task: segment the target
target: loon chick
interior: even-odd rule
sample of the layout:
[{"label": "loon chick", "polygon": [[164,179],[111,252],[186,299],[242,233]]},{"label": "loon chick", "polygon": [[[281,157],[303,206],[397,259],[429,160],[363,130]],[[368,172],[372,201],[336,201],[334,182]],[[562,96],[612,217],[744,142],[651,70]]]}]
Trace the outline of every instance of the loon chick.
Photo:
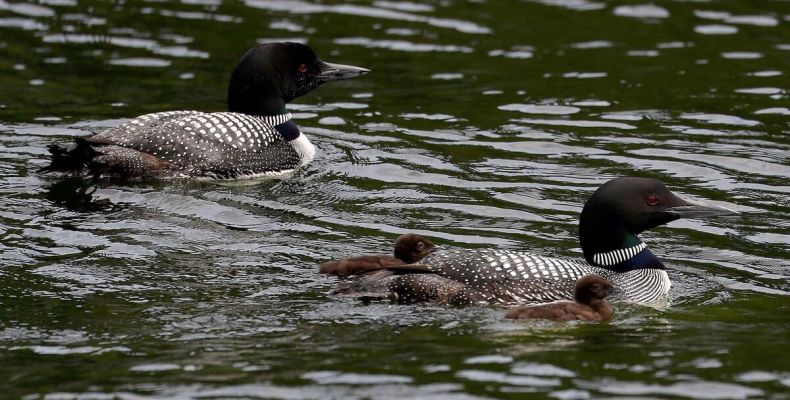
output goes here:
[{"label": "loon chick", "polygon": [[231,75],[227,97],[227,112],[172,111],[146,114],[87,138],[75,138],[75,144],[48,146],[52,157],[51,164],[39,171],[99,177],[197,177],[215,179],[235,179],[284,174],[309,163],[314,158],[315,148],[292,120],[284,105],[290,101],[309,92],[326,82],[350,78],[367,73],[368,69],[320,61],[309,46],[298,43],[264,43],[246,52]]},{"label": "loon chick", "polygon": [[614,299],[654,305],[666,305],[671,284],[664,265],[637,236],[642,232],[680,218],[710,216],[737,213],[727,208],[684,200],[669,191],[662,182],[655,179],[632,177],[621,177],[609,181],[596,190],[586,203],[580,215],[579,238],[586,262],[541,256],[524,252],[490,249],[465,249],[437,252],[423,259],[420,264],[388,267],[379,273],[363,276],[345,293],[386,293],[400,302],[429,302],[453,304],[493,303],[512,304],[536,303],[573,298],[573,284],[583,276],[592,274],[607,278],[617,289]]},{"label": "loon chick", "polygon": [[320,265],[319,272],[342,277],[361,274],[366,272],[380,270],[388,267],[414,263],[422,259],[429,254],[435,251],[436,247],[432,242],[420,235],[409,233],[401,236],[396,240],[394,250],[394,257],[381,255],[371,255],[348,258],[326,262]]},{"label": "loon chick", "polygon": [[612,292],[613,288],[612,284],[604,278],[594,275],[586,275],[575,282],[574,289],[574,301],[559,301],[543,304],[519,306],[508,311],[504,317],[511,319],[543,319],[557,321],[581,320],[586,321],[602,321],[610,319],[614,312],[611,306],[603,300]]}]

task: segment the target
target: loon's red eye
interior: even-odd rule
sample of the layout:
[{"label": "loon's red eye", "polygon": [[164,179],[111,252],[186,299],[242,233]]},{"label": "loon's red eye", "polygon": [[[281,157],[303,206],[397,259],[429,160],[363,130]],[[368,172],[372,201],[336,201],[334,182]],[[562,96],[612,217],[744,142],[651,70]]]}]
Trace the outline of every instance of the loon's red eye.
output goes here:
[{"label": "loon's red eye", "polygon": [[650,206],[654,206],[658,204],[659,202],[658,197],[654,195],[650,195],[645,198],[646,205],[647,204]]},{"label": "loon's red eye", "polygon": [[298,72],[303,73],[307,71],[307,67],[306,64],[302,64],[297,68]]}]

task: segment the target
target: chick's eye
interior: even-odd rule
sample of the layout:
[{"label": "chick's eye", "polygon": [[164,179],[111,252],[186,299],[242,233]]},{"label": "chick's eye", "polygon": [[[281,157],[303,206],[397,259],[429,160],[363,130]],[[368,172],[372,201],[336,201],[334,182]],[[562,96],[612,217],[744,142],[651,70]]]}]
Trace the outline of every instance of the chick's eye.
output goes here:
[{"label": "chick's eye", "polygon": [[296,69],[301,73],[305,73],[307,71],[307,67],[306,64],[302,64]]},{"label": "chick's eye", "polygon": [[650,195],[644,198],[647,205],[652,206],[654,206],[658,204],[659,202],[658,197],[654,195]]},{"label": "chick's eye", "polygon": [[422,242],[418,242],[417,244],[417,248],[418,250],[422,250],[424,247],[424,243]]}]

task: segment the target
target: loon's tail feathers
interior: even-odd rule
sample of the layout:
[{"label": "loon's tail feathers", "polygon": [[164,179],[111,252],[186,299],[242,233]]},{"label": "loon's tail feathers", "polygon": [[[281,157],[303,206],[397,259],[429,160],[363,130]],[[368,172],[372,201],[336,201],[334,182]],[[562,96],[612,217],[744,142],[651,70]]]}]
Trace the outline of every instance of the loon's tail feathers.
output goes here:
[{"label": "loon's tail feathers", "polygon": [[55,172],[72,174],[74,175],[81,174],[95,156],[96,152],[85,138],[79,137],[74,137],[74,142],[67,144],[53,144],[48,147],[51,157],[51,164],[38,170],[39,173],[46,173]]},{"label": "loon's tail feathers", "polygon": [[403,265],[404,261],[394,257],[388,256],[368,255],[370,256],[362,256],[330,261],[320,264],[319,269],[320,273],[342,277],[346,277],[352,275],[360,275],[386,269],[396,266]]},{"label": "loon's tail feathers", "polygon": [[39,169],[38,173],[54,173],[78,176],[91,176],[95,179],[103,177],[116,178],[139,178],[163,175],[173,167],[171,163],[147,153],[133,149],[120,146],[105,141],[75,137],[74,143],[66,144],[53,144],[48,147],[51,157],[50,165]]}]

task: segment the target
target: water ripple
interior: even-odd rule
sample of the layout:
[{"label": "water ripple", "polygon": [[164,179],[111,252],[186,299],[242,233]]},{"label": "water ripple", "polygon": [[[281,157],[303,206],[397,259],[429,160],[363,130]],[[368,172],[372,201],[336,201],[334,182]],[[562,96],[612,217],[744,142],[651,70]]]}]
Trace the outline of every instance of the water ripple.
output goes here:
[{"label": "water ripple", "polygon": [[[381,0],[346,2],[253,0],[239,4],[214,0],[97,4],[68,0],[0,1],[1,58],[0,141],[0,299],[0,369],[15,371],[4,393],[11,398],[254,398],[433,399],[654,397],[781,398],[790,380],[780,361],[786,335],[790,228],[786,87],[786,11],[742,8],[726,2],[637,2],[618,4],[589,0],[539,0],[467,3]],[[740,215],[706,220],[680,220],[641,235],[664,261],[673,284],[670,307],[659,310],[616,302],[616,318],[604,324],[503,321],[501,307],[443,307],[432,305],[397,305],[382,299],[333,295],[338,280],[315,273],[319,262],[364,254],[391,254],[395,238],[406,232],[424,233],[443,248],[500,248],[581,259],[577,220],[588,196],[608,179],[624,175],[656,177],[678,194],[739,210]],[[145,113],[175,109],[224,110],[227,79],[240,54],[253,43],[290,37],[313,46],[322,58],[371,67],[375,72],[362,80],[331,83],[287,105],[297,123],[319,150],[314,162],[291,177],[252,182],[102,181],[46,178],[34,172],[48,162],[47,145],[98,132]],[[759,364],[762,359],[778,361],[777,368]]]},{"label": "water ripple", "polygon": [[383,48],[391,50],[411,52],[453,52],[470,53],[474,50],[468,46],[446,45],[441,45],[422,43],[414,43],[403,40],[377,40],[360,37],[350,37],[348,38],[339,38],[334,40],[335,43],[343,45],[356,45],[368,48]]},{"label": "water ripple", "polygon": [[493,32],[489,28],[467,21],[431,17],[383,8],[347,4],[333,5],[316,4],[304,1],[273,1],[245,0],[245,4],[250,7],[297,14],[329,13],[333,13],[346,15],[414,22],[420,22],[437,27],[453,29],[463,33],[480,34],[487,34]]}]

